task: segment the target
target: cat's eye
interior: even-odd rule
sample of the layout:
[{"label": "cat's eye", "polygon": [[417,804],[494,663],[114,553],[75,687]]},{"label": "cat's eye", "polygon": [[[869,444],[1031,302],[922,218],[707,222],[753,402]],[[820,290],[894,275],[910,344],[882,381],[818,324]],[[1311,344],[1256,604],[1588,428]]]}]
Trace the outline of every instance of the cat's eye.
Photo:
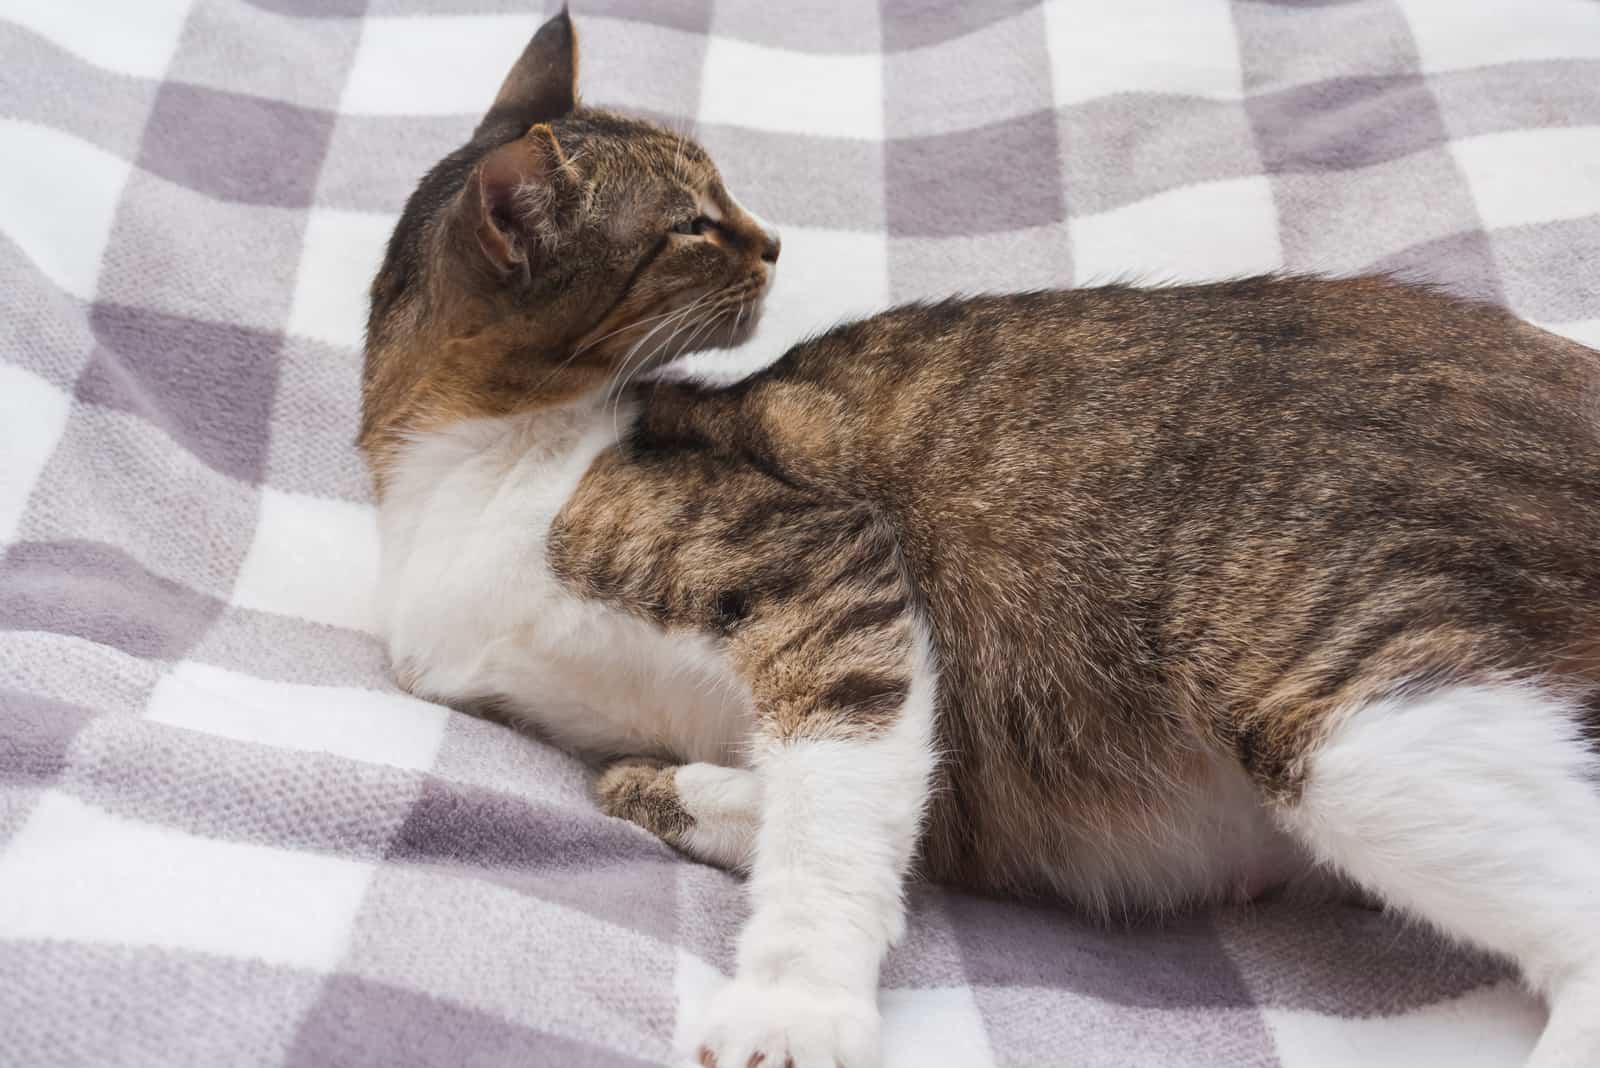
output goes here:
[{"label": "cat's eye", "polygon": [[683,220],[673,225],[671,229],[674,234],[700,236],[713,225],[711,220],[704,216],[698,216],[691,219]]}]

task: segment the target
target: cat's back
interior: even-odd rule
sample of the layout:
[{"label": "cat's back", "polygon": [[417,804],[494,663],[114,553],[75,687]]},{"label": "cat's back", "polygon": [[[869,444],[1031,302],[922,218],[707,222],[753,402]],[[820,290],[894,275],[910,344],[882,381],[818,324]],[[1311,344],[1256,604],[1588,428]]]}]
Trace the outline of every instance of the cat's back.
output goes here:
[{"label": "cat's back", "polygon": [[[1214,775],[1193,764],[1200,752],[1232,753],[1269,782],[1277,743],[1251,733],[1273,708],[1311,708],[1429,672],[1520,670],[1531,664],[1600,663],[1600,356],[1492,308],[1381,280],[1252,279],[1206,286],[1099,289],[983,297],[899,308],[802,345],[775,373],[777,413],[820,408],[788,393],[848,397],[833,410],[871,412],[871,418],[844,425],[829,455],[858,466],[897,528],[942,648],[945,746],[959,756],[928,847],[935,870],[993,878],[1008,857],[1040,855],[1069,810],[1081,825],[1131,809],[1176,817]],[[1083,857],[1127,847],[1089,834],[1073,848]],[[998,797],[1030,797],[1029,806],[1000,805]]]},{"label": "cat's back", "polygon": [[1118,559],[1170,538],[1172,522],[1264,530],[1368,509],[1394,517],[1463,507],[1485,497],[1479,516],[1511,512],[1548,520],[1547,538],[1571,540],[1600,521],[1600,354],[1491,307],[1381,278],[1335,280],[1263,277],[1215,284],[1146,289],[1124,286],[979,297],[897,308],[800,346],[776,375],[799,389],[848,398],[834,408],[873,413],[845,429],[850,450],[914,539],[933,547],[942,533],[980,525],[1022,543],[1072,527],[1081,535],[1115,529]]},{"label": "cat's back", "polygon": [[[787,374],[855,392],[865,389],[899,394],[889,405],[907,419],[918,407],[939,401],[959,420],[979,416],[1037,423],[1037,409],[1052,407],[1060,420],[1088,422],[1109,414],[1187,407],[1193,424],[1238,427],[1330,401],[1393,410],[1430,388],[1435,401],[1521,394],[1567,414],[1583,404],[1583,416],[1594,423],[1600,353],[1522,321],[1502,309],[1382,277],[1327,278],[1261,276],[1225,282],[1157,287],[1122,285],[977,296],[909,304],[837,328],[791,352]],[[1193,401],[1234,401],[1202,409]],[[1243,407],[1264,400],[1277,402],[1266,407]]]}]

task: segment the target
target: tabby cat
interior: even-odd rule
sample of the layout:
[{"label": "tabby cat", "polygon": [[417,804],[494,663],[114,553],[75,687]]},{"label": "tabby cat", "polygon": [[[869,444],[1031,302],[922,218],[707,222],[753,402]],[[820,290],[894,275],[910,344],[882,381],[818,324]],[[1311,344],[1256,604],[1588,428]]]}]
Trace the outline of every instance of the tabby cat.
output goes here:
[{"label": "tabby cat", "polygon": [[399,678],[415,693],[512,717],[599,763],[601,803],[703,861],[748,870],[753,912],[739,940],[737,975],[708,1005],[686,1055],[720,1068],[877,1065],[879,960],[902,931],[906,872],[989,891],[1050,896],[1107,918],[1235,900],[1327,870],[1395,909],[1513,959],[1553,1008],[1537,1064],[1600,1065],[1600,687],[1600,364],[1596,354],[1494,310],[1379,279],[1257,278],[1211,285],[1040,292],[901,307],[812,339],[733,387],[629,386],[689,350],[731,346],[744,337],[779,261],[779,239],[727,192],[702,148],[656,126],[578,104],[576,36],[564,13],[540,28],[469,142],[437,165],[408,202],[372,289],[360,439],[382,500],[381,620]]}]

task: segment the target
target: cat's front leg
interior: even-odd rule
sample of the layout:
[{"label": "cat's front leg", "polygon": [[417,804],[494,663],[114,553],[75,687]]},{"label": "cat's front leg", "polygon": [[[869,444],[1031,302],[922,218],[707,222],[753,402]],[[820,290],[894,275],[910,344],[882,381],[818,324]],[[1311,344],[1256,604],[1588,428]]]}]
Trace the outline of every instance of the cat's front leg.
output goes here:
[{"label": "cat's front leg", "polygon": [[879,588],[806,605],[806,612],[740,637],[738,653],[754,691],[760,716],[753,763],[760,781],[759,820],[749,886],[753,912],[739,939],[736,976],[712,1000],[692,1034],[697,1040],[692,1052],[701,1065],[738,1068],[757,1063],[776,1068],[874,1068],[879,1062],[878,978],[882,957],[903,930],[902,881],[916,844],[934,763],[932,740],[936,685],[930,647],[902,591]]},{"label": "cat's front leg", "polygon": [[631,821],[691,856],[706,863],[733,870],[748,870],[755,843],[761,792],[755,771],[703,763],[673,765],[642,758],[622,761],[606,769],[596,785],[601,807],[609,815]]}]

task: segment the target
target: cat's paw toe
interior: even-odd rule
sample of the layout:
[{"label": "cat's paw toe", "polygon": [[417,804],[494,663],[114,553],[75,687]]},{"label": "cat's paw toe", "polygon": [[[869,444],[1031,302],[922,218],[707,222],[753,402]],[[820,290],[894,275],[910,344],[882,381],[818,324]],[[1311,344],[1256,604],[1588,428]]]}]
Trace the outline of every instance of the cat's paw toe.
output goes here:
[{"label": "cat's paw toe", "polygon": [[705,1068],[746,1068],[749,1064],[768,1068],[877,1068],[880,1063],[879,1016],[874,997],[813,988],[802,984],[764,984],[736,980],[721,990],[711,1001],[697,1031],[701,1038],[694,1047],[696,1062]]},{"label": "cat's paw toe", "polygon": [[601,808],[608,815],[633,822],[669,842],[679,843],[694,823],[683,805],[676,785],[676,767],[642,757],[619,762],[606,769],[599,778],[596,789]]}]

